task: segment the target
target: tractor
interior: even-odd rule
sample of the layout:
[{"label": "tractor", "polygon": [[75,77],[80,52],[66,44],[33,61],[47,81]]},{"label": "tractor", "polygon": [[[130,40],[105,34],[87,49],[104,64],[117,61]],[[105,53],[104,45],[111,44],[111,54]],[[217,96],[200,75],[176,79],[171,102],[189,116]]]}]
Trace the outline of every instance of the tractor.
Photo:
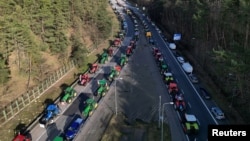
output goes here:
[{"label": "tractor", "polygon": [[118,64],[117,66],[116,66],[113,68],[112,68],[110,73],[108,77],[109,82],[110,81],[113,81],[115,77],[116,77],[120,74],[121,68]]},{"label": "tractor", "polygon": [[158,61],[159,61],[159,60],[162,56],[163,55],[159,52],[158,51],[155,55],[155,60]]},{"label": "tractor", "polygon": [[132,49],[136,49],[136,42],[133,40],[131,40],[129,46],[132,46]]},{"label": "tractor", "polygon": [[133,52],[132,46],[128,46],[126,50],[126,55],[127,57],[131,56],[131,55]]},{"label": "tractor", "polygon": [[112,57],[114,53],[113,47],[111,47],[108,49],[108,53],[109,57]]},{"label": "tractor", "polygon": [[171,97],[173,98],[178,92],[178,88],[176,83],[172,82],[170,82],[170,84],[168,86],[168,91]]},{"label": "tractor", "polygon": [[199,126],[196,116],[191,114],[184,113],[182,114],[181,115],[182,120],[181,121],[183,125],[184,131],[186,134],[198,134],[199,130]]},{"label": "tractor", "polygon": [[159,51],[159,49],[155,47],[153,47],[153,56],[157,56],[156,55]]},{"label": "tractor", "polygon": [[120,38],[116,38],[113,42],[113,46],[116,47],[120,47],[121,45],[121,39]]},{"label": "tractor", "polygon": [[97,82],[99,87],[98,88],[96,92],[96,97],[97,95],[103,97],[101,96],[105,96],[106,92],[110,89],[109,88],[107,81],[105,79],[101,79],[103,80],[100,80]]},{"label": "tractor", "polygon": [[128,59],[126,55],[125,54],[121,54],[120,62],[120,66],[123,66],[127,63]]},{"label": "tractor", "polygon": [[137,32],[139,31],[135,32],[134,40],[137,41],[139,40],[139,32]]},{"label": "tractor", "polygon": [[108,60],[108,56],[107,52],[104,52],[101,56],[99,60],[99,63],[104,64],[106,64],[104,63]]},{"label": "tractor", "polygon": [[57,117],[60,113],[61,111],[58,105],[54,104],[51,104],[47,106],[44,113],[42,117],[39,121],[40,123],[40,127],[44,127],[43,128],[50,124],[51,124],[55,121],[53,121],[55,117]]},{"label": "tractor", "polygon": [[92,74],[97,72],[98,68],[98,64],[97,63],[93,63],[95,64],[92,64],[90,69],[89,72],[90,73]]},{"label": "tractor", "polygon": [[186,109],[186,104],[185,103],[183,94],[176,94],[174,98],[173,97],[174,106],[175,110],[177,110],[181,112],[185,111]]},{"label": "tractor", "polygon": [[168,65],[166,63],[165,64],[163,60],[160,64],[160,70],[161,74],[163,74],[168,71]]},{"label": "tractor", "polygon": [[90,80],[89,76],[87,75],[89,74],[81,74],[79,77],[79,79],[78,84],[83,86],[87,86],[86,85]]},{"label": "tractor", "polygon": [[97,108],[98,105],[96,101],[92,98],[88,98],[85,102],[84,100],[85,107],[84,105],[84,110],[82,112],[83,117],[86,118],[89,116],[91,116],[93,114],[93,110]]},{"label": "tractor", "polygon": [[168,87],[170,83],[175,81],[174,80],[172,73],[168,72],[164,72],[163,75],[164,82],[167,84]]},{"label": "tractor", "polygon": [[32,141],[32,137],[30,133],[28,132],[22,132],[24,133],[19,132],[12,141]]},{"label": "tractor", "polygon": [[69,103],[71,103],[73,99],[73,98],[77,96],[77,92],[73,89],[75,88],[69,87],[67,87],[64,91],[64,95],[61,100],[61,103],[66,103],[64,102]]}]

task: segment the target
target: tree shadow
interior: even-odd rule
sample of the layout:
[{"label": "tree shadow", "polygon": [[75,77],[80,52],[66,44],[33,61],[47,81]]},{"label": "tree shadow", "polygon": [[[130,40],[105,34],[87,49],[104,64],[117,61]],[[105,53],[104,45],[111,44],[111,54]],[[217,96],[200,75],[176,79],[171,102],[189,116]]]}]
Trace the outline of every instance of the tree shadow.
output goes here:
[{"label": "tree shadow", "polygon": [[14,130],[14,135],[18,135],[16,134],[20,133],[22,134],[25,133],[27,128],[26,126],[27,125],[23,123],[19,123]]},{"label": "tree shadow", "polygon": [[54,100],[49,98],[48,98],[44,100],[43,104],[47,106],[54,103]]}]

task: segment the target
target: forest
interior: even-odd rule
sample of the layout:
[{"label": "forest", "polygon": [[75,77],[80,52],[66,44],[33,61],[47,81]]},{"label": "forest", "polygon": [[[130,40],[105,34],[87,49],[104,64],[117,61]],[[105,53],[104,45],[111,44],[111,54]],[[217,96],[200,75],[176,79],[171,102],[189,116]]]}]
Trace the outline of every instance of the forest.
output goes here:
[{"label": "forest", "polygon": [[[81,72],[85,66],[86,69],[86,61],[85,57],[89,47],[97,47],[99,43],[108,38],[111,34],[111,30],[112,24],[110,15],[107,10],[108,4],[108,0],[99,0],[97,1],[91,0],[11,0],[0,0],[0,84],[0,105],[8,102],[14,96],[9,94],[19,92],[19,88],[23,87],[27,90],[34,85],[42,81],[62,65],[72,60],[73,60]],[[14,92],[10,87],[16,86]]]},{"label": "forest", "polygon": [[221,95],[220,99],[224,99],[229,103],[229,107],[234,107],[243,118],[245,122],[250,122],[250,105],[248,101],[250,97],[250,82],[249,84],[250,68],[250,42],[249,38],[250,10],[250,0],[147,0],[149,1],[141,0],[132,0],[137,4],[146,8],[146,11],[152,20],[158,24],[161,28],[169,34],[168,39],[172,39],[174,33],[181,33],[182,37],[181,41],[176,42],[178,46],[178,50],[185,53],[185,56],[190,56],[194,58],[195,62],[189,61],[196,67],[200,67],[206,70],[206,74],[213,80],[213,82],[219,89],[217,95]]}]

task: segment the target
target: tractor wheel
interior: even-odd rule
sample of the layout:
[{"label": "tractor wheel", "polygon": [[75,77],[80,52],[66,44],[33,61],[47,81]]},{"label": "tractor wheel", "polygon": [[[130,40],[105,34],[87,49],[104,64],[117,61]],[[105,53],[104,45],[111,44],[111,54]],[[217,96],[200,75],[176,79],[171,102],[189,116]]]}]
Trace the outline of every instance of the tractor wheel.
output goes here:
[{"label": "tractor wheel", "polygon": [[106,94],[106,92],[103,92],[102,96],[105,96]]},{"label": "tractor wheel", "polygon": [[107,86],[107,90],[109,90],[109,86]]},{"label": "tractor wheel", "polygon": [[72,101],[73,100],[69,99],[68,98],[67,103],[71,103]]},{"label": "tractor wheel", "polygon": [[93,113],[93,111],[90,111],[89,114],[89,118]]},{"label": "tractor wheel", "polygon": [[95,109],[99,106],[98,105],[96,102],[94,105],[94,109]]},{"label": "tractor wheel", "polygon": [[73,95],[75,98],[77,95],[77,93],[75,91]]}]

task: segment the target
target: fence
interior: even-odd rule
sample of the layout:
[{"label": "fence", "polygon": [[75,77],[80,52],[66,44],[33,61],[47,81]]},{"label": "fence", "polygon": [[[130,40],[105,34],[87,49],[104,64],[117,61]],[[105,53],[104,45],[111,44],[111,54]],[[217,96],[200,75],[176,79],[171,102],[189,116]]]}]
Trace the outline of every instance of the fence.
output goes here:
[{"label": "fence", "polygon": [[65,65],[54,73],[47,79],[42,82],[42,83],[26,93],[22,94],[21,96],[11,102],[6,106],[4,108],[0,109],[0,123],[1,125],[5,123],[15,116],[18,113],[22,110],[32,102],[38,98],[47,90],[57,81],[70,70],[75,66],[73,61],[72,61]]}]

